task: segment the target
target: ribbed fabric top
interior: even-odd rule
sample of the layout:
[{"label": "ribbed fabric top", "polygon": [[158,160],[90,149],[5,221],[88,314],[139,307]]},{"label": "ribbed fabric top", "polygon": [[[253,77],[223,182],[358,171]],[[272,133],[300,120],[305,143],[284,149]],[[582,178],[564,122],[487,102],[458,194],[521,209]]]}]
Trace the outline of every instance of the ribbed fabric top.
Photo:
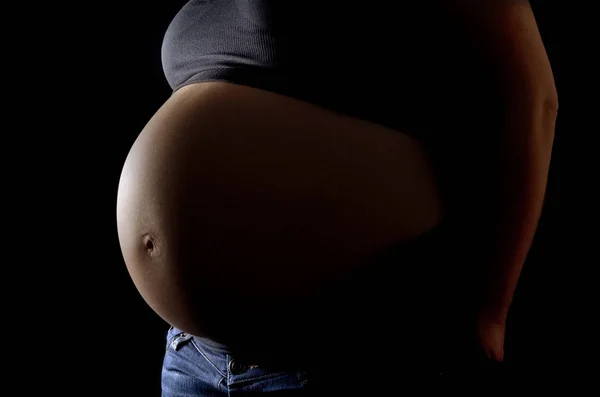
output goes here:
[{"label": "ribbed fabric top", "polygon": [[[324,1],[274,0],[192,0],[185,4],[172,21],[165,34],[162,46],[162,60],[164,73],[169,84],[174,91],[185,85],[202,81],[225,81],[270,91],[313,103],[332,110],[377,123],[425,139],[443,118],[447,130],[449,125],[448,119],[457,117],[474,106],[484,106],[476,91],[469,95],[469,91],[482,88],[477,78],[477,64],[465,57],[465,47],[457,38],[457,30],[434,2],[394,2],[390,1],[354,2],[335,0]],[[456,93],[460,91],[469,103],[459,101]]]}]

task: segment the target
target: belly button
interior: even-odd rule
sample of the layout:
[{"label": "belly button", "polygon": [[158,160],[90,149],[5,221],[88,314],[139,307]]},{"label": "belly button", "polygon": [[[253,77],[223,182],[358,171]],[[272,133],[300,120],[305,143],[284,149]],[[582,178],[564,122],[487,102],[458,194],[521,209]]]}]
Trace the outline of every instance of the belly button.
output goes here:
[{"label": "belly button", "polygon": [[144,248],[148,254],[152,256],[156,256],[159,252],[159,247],[156,242],[156,238],[153,235],[149,234],[145,234],[142,238]]}]

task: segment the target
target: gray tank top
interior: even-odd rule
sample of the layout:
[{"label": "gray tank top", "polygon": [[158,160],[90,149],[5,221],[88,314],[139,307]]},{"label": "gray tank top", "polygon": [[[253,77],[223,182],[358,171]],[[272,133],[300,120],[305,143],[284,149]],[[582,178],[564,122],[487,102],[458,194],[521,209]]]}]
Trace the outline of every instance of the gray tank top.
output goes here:
[{"label": "gray tank top", "polygon": [[465,48],[457,38],[457,31],[433,2],[402,2],[380,1],[369,2],[290,0],[192,0],[185,4],[169,25],[162,44],[162,64],[167,81],[174,91],[185,85],[203,81],[225,81],[278,93],[407,133],[422,139],[428,138],[442,119],[447,131],[450,120],[466,110],[456,96],[457,89],[471,97],[469,114],[477,113],[473,106],[482,105],[481,98],[477,98],[476,64],[465,58]]}]

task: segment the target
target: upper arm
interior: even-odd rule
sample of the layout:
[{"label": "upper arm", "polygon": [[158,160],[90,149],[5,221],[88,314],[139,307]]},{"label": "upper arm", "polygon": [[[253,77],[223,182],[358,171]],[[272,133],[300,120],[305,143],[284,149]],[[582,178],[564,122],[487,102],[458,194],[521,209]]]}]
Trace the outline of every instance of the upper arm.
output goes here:
[{"label": "upper arm", "polygon": [[530,4],[528,0],[443,0],[444,5],[448,8],[448,12],[458,20],[467,36],[475,45],[489,62],[501,84],[507,90],[507,94],[511,96],[511,101],[514,97],[557,101],[558,97],[550,63]]}]

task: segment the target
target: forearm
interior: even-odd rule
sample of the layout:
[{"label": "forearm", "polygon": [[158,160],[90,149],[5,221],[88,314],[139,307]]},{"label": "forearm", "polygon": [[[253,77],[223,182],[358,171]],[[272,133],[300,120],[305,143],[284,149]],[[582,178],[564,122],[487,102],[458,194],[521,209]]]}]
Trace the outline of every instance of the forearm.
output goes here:
[{"label": "forearm", "polygon": [[531,105],[515,102],[508,114],[507,124],[498,141],[499,147],[495,168],[497,172],[493,177],[492,185],[497,187],[493,190],[492,208],[489,208],[490,246],[482,260],[486,275],[483,298],[481,302],[483,309],[501,317],[506,317],[524,264],[535,234],[543,205],[546,188],[553,141],[557,108],[557,103],[553,97],[541,97],[537,101],[528,101]]},{"label": "forearm", "polygon": [[464,30],[465,39],[472,42],[493,75],[497,92],[504,102],[505,120],[497,137],[492,178],[486,186],[491,186],[488,210],[484,216],[487,223],[484,240],[490,243],[482,251],[481,265],[486,267],[486,282],[483,286],[483,308],[494,315],[506,316],[522,269],[533,240],[543,205],[554,134],[558,98],[551,66],[530,5],[528,0],[442,0],[449,12],[457,18]]}]

